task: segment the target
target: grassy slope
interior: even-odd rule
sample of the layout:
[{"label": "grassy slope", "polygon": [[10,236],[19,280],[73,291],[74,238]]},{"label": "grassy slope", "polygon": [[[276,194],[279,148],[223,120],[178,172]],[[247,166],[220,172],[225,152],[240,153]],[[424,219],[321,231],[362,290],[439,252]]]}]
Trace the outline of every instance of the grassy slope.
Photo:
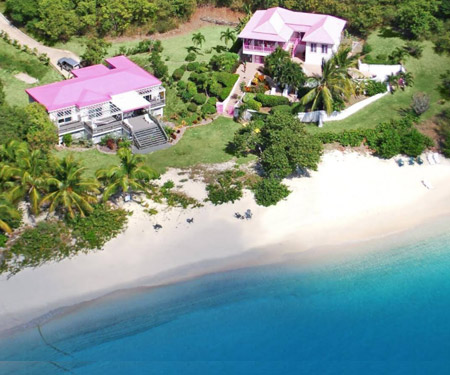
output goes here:
[{"label": "grassy slope", "polygon": [[[184,60],[187,54],[185,47],[192,45],[191,37],[193,33],[187,33],[189,34],[180,35],[169,38],[163,39],[162,42],[164,49],[163,54],[164,58],[170,59],[165,63],[168,65],[170,74],[177,68],[185,62]],[[227,28],[224,26],[205,26],[195,31],[200,32],[205,36],[206,41],[202,47],[202,51],[203,55],[198,56],[198,61],[209,61],[212,54],[205,53],[205,51],[219,44],[224,44],[220,39],[220,33]],[[54,47],[70,50],[79,55],[83,55],[85,48],[84,44],[86,39],[82,37],[78,38],[72,38],[68,43],[57,43]],[[112,56],[118,51],[120,47],[125,46],[129,48],[137,45],[141,39],[136,39],[136,40],[117,42],[112,42],[112,46],[109,48],[108,55]],[[141,55],[141,57],[145,59],[145,54]]]},{"label": "grassy slope", "polygon": [[[26,105],[28,102],[28,97],[24,90],[27,88],[43,84],[57,81],[61,79],[60,75],[50,66],[46,66],[35,57],[23,52],[8,44],[4,41],[0,39],[0,78],[4,84],[4,88],[7,103],[11,105]],[[38,83],[31,85],[15,78],[14,75],[21,72],[26,73],[38,79]]]},{"label": "grassy slope", "polygon": [[[229,141],[232,139],[235,131],[241,126],[230,119],[223,117],[218,117],[213,123],[195,128],[188,129],[185,133],[183,137],[175,146],[146,155],[145,154],[146,164],[161,173],[163,173],[167,167],[178,167],[183,168],[205,163],[218,163],[227,161],[233,159],[233,156],[227,153],[225,149]],[[82,161],[87,170],[87,175],[92,177],[97,169],[107,167],[118,163],[118,159],[116,155],[110,155],[101,153],[96,150],[91,150],[83,152],[74,152],[73,154],[76,159]],[[254,159],[251,157],[246,158],[239,158],[237,163],[242,163]],[[61,157],[67,154],[67,150],[56,153]]]},{"label": "grassy slope", "polygon": [[[445,56],[439,56],[433,50],[433,44],[428,41],[422,43],[424,47],[423,55],[419,60],[411,57],[407,58],[405,65],[406,69],[414,75],[414,86],[403,91],[397,92],[393,95],[388,95],[346,119],[341,121],[332,122],[326,123],[324,127],[320,129],[313,125],[307,127],[312,131],[338,131],[363,127],[369,128],[374,127],[379,123],[400,116],[400,111],[409,107],[414,93],[420,91],[427,93],[430,97],[430,109],[422,115],[422,119],[427,119],[440,112],[445,107],[437,102],[441,99],[436,88],[440,82],[440,74],[446,70],[450,63],[450,59]],[[369,44],[373,47],[372,55],[384,54],[388,54],[395,48],[404,44],[404,41],[397,37],[382,37],[376,32],[370,35],[368,39]]]}]

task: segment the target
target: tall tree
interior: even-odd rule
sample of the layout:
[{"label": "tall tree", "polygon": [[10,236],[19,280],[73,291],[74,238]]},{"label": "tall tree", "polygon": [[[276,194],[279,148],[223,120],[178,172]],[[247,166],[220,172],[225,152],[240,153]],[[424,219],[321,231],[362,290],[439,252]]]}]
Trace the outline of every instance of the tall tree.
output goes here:
[{"label": "tall tree", "polygon": [[26,105],[25,109],[25,113],[27,117],[28,128],[26,137],[29,144],[32,149],[40,149],[46,151],[58,143],[58,136],[56,127],[49,119],[48,115],[44,107],[37,102]]},{"label": "tall tree", "polygon": [[192,42],[195,44],[193,45],[199,46],[201,47],[206,40],[204,35],[200,32],[196,32],[198,33],[194,33],[192,37]]},{"label": "tall tree", "polygon": [[92,204],[97,202],[97,195],[100,194],[99,188],[99,184],[96,180],[83,177],[85,168],[80,166],[80,164],[74,160],[72,155],[68,155],[62,159],[53,159],[52,175],[47,177],[45,181],[50,192],[42,198],[41,205],[49,204],[49,212],[59,211],[73,218],[78,214],[83,217],[87,214],[93,211]]},{"label": "tall tree", "polygon": [[25,199],[30,203],[33,214],[36,215],[39,213],[40,203],[42,195],[41,195],[45,188],[45,179],[44,174],[47,161],[43,152],[39,150],[30,151],[28,150],[19,150],[16,154],[16,166],[8,166],[5,172],[10,181],[5,184],[7,190],[6,194],[14,203]]},{"label": "tall tree", "polygon": [[40,21],[35,24],[35,28],[42,34],[44,38],[53,43],[59,41],[68,41],[76,32],[79,24],[77,16],[74,10],[74,5],[72,1],[68,0],[38,0],[39,15]]},{"label": "tall tree", "polygon": [[152,179],[157,177],[159,175],[150,168],[145,165],[144,158],[140,155],[133,155],[130,150],[122,147],[118,152],[118,156],[120,157],[120,164],[107,169],[101,169],[96,172],[96,175],[99,180],[104,182],[106,187],[103,193],[103,200],[106,201],[113,195],[119,193],[125,193],[142,192],[147,190],[146,183]]},{"label": "tall tree", "polygon": [[233,42],[236,40],[236,36],[235,31],[230,29],[231,28],[227,28],[226,30],[221,32],[220,36],[220,40],[223,40],[226,45],[228,46],[228,42]]},{"label": "tall tree", "polygon": [[86,44],[86,48],[84,53],[81,57],[84,65],[88,66],[101,63],[108,52],[108,49],[111,45],[111,43],[107,42],[103,39],[99,38],[89,38]]}]

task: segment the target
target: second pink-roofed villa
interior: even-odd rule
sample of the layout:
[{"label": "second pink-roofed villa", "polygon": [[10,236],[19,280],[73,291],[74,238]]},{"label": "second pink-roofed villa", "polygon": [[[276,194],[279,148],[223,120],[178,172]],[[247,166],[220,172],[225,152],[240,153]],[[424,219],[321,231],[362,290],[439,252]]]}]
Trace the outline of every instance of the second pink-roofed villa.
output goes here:
[{"label": "second pink-roofed villa", "polygon": [[106,59],[106,65],[99,64],[71,71],[75,78],[32,88],[26,90],[31,102],[38,102],[45,107],[51,120],[55,123],[59,135],[60,143],[65,134],[70,134],[74,138],[86,137],[96,144],[106,135],[131,139],[135,152],[147,152],[168,146],[168,138],[157,117],[163,115],[163,109],[165,105],[165,90],[160,80],[135,64],[123,55]]},{"label": "second pink-roofed villa", "polygon": [[320,66],[323,59],[328,60],[338,50],[341,40],[346,21],[332,16],[291,11],[280,7],[256,11],[238,36],[243,42],[241,56],[244,61],[264,64],[264,58],[279,47],[289,52],[292,58],[297,58],[306,64]]}]

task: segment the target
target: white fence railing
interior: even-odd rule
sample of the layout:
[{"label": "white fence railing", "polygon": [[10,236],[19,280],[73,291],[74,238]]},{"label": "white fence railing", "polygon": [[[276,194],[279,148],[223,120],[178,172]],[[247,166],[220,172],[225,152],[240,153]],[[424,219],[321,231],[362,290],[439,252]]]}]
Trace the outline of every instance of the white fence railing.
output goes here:
[{"label": "white fence railing", "polygon": [[384,93],[380,93],[368,98],[361,101],[339,112],[335,111],[328,115],[325,111],[299,112],[298,117],[301,122],[318,122],[320,127],[323,122],[335,121],[342,120],[354,114],[365,107],[373,103],[389,93],[389,91]]}]

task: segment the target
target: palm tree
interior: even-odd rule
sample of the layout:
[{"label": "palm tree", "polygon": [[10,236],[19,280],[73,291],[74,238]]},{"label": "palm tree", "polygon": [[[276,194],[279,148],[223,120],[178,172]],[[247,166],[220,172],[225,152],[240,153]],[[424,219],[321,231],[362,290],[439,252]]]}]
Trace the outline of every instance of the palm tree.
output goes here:
[{"label": "palm tree", "polygon": [[333,110],[333,105],[335,101],[348,99],[354,91],[354,85],[352,80],[346,76],[336,66],[334,61],[331,59],[327,61],[323,60],[322,63],[322,75],[315,75],[307,81],[308,86],[313,88],[301,98],[300,103],[304,105],[308,104],[312,102],[311,109],[314,110],[320,107],[325,110],[327,114],[331,114]]},{"label": "palm tree", "polygon": [[21,142],[16,140],[11,140],[5,144],[0,145],[0,159],[4,162],[10,163],[14,163],[16,161],[17,157],[17,153],[22,151],[26,151],[28,148],[27,144],[25,142]]},{"label": "palm tree", "polygon": [[41,193],[44,189],[45,185],[44,171],[45,171],[46,160],[41,150],[27,151],[18,153],[17,166],[7,166],[5,173],[9,176],[9,181],[4,185],[10,189],[6,192],[13,202],[17,202],[23,199],[28,199],[31,205],[31,209],[34,215],[38,215],[39,211],[41,197]]},{"label": "palm tree", "polygon": [[7,233],[12,233],[11,222],[20,220],[21,214],[8,199],[8,198],[3,195],[0,198],[0,229]]},{"label": "palm tree", "polygon": [[189,46],[184,48],[188,51],[186,52],[190,53],[192,52],[198,54],[200,53],[200,48],[195,46]]},{"label": "palm tree", "polygon": [[100,194],[98,181],[92,179],[88,179],[82,176],[86,168],[80,166],[80,164],[74,160],[72,155],[68,155],[62,159],[57,159],[53,160],[54,167],[53,176],[47,177],[45,182],[49,188],[50,192],[42,198],[41,204],[49,203],[49,211],[52,212],[56,210],[60,210],[68,214],[70,218],[74,218],[77,213],[83,217],[87,214],[93,211],[92,204],[98,202],[97,195]]},{"label": "palm tree", "polygon": [[340,47],[336,53],[331,57],[338,70],[343,74],[351,78],[349,73],[349,69],[355,67],[357,64],[357,57],[350,55],[351,49],[350,47]]},{"label": "palm tree", "polygon": [[144,165],[144,158],[140,155],[133,155],[129,149],[119,149],[118,154],[121,161],[119,166],[113,166],[108,169],[101,169],[96,172],[96,175],[98,179],[105,182],[106,187],[103,193],[103,201],[107,200],[114,194],[119,193],[128,193],[147,190],[146,184],[149,180],[157,177],[158,175],[154,170]]},{"label": "palm tree", "polygon": [[200,32],[196,32],[198,33],[194,33],[192,37],[192,42],[195,44],[193,45],[200,46],[200,48],[205,41],[206,40],[204,35]]},{"label": "palm tree", "polygon": [[221,32],[220,40],[223,40],[228,47],[228,41],[234,42],[236,38],[236,36],[235,31],[230,29],[231,28],[227,28],[226,30]]}]

